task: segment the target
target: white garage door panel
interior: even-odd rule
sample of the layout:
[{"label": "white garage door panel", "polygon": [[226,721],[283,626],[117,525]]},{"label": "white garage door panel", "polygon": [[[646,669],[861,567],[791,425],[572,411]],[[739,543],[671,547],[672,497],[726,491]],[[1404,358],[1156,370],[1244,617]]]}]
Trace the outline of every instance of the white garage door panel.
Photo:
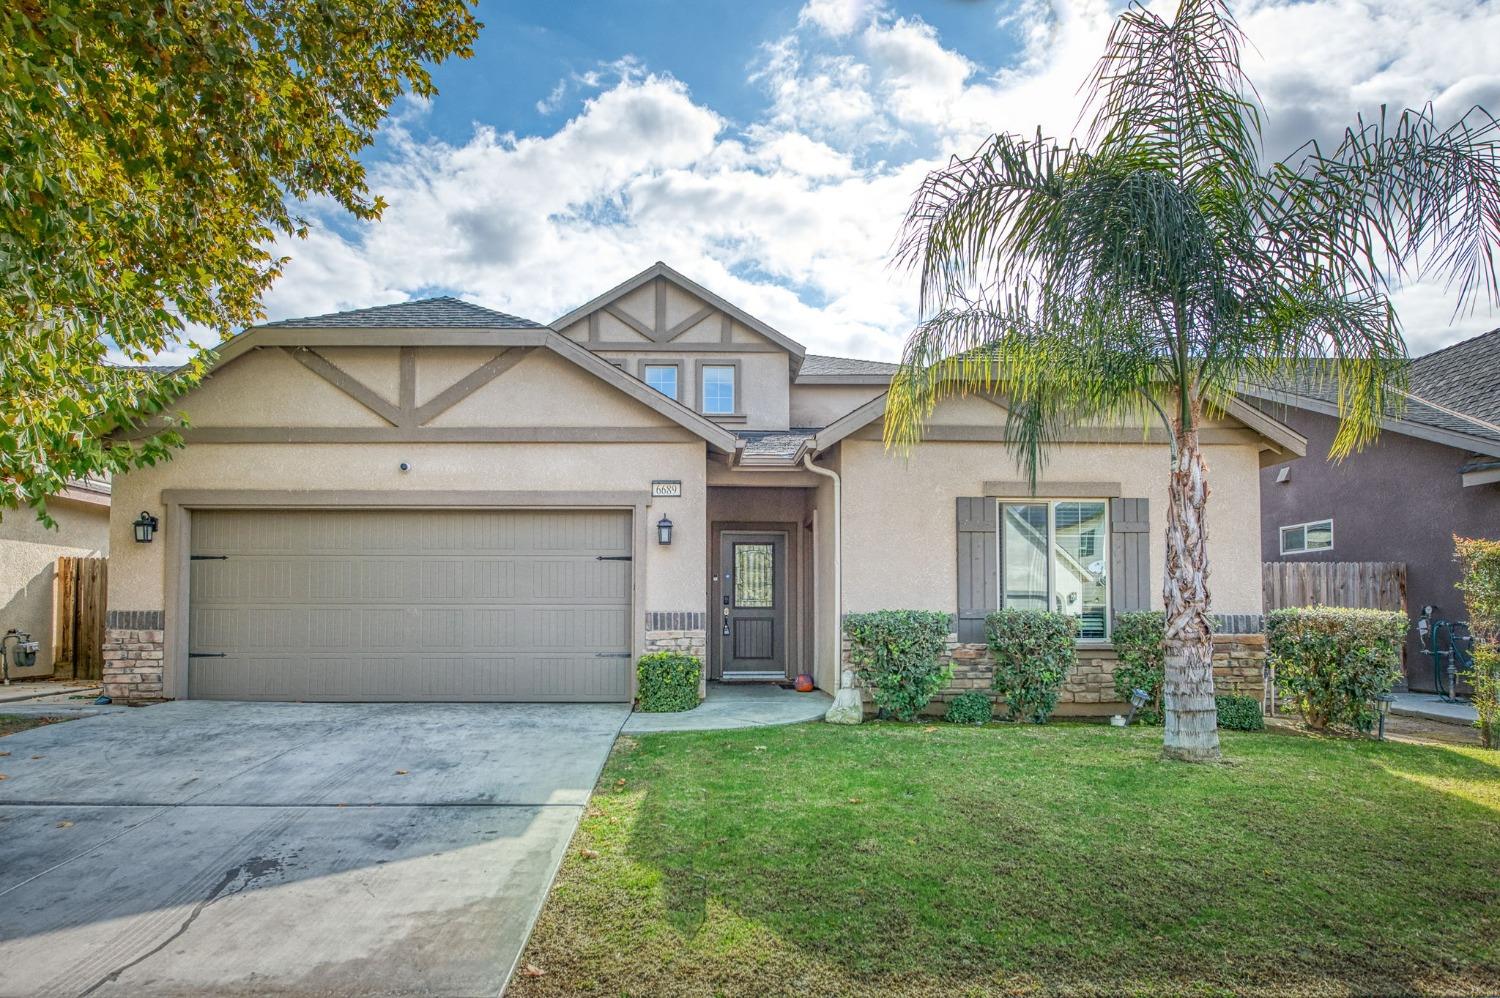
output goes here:
[{"label": "white garage door panel", "polygon": [[261,511],[201,511],[193,515],[191,579],[189,695],[196,698],[295,700],[625,700],[629,697],[631,563],[630,515],[614,511],[477,511],[473,510]]}]

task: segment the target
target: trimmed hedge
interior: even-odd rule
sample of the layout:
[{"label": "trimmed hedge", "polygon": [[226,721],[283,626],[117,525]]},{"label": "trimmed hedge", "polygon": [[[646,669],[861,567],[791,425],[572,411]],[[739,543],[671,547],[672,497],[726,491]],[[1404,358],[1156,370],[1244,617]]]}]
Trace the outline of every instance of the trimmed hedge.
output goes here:
[{"label": "trimmed hedge", "polygon": [[656,652],[641,657],[637,664],[637,709],[644,712],[678,712],[692,709],[699,705],[699,689],[702,672],[701,662],[697,657],[678,652]]},{"label": "trimmed hedge", "polygon": [[1400,677],[1400,654],[1408,624],[1405,613],[1351,608],[1312,607],[1275,610],[1267,618],[1268,659],[1274,666],[1280,691],[1291,698],[1310,727],[1320,730],[1331,725],[1345,725],[1368,732],[1378,717],[1372,699],[1388,692]]},{"label": "trimmed hedge", "polygon": [[980,725],[990,722],[993,717],[993,703],[989,697],[977,691],[970,691],[958,695],[950,702],[944,719],[950,723]]},{"label": "trimmed hedge", "polygon": [[951,615],[938,611],[884,610],[846,615],[843,630],[851,642],[850,657],[858,679],[870,688],[875,704],[883,714],[904,721],[911,721],[951,679],[952,665],[938,664],[951,630]]},{"label": "trimmed hedge", "polygon": [[1500,541],[1454,537],[1455,550],[1463,575],[1457,587],[1463,594],[1469,616],[1470,634],[1474,637],[1473,664],[1462,676],[1472,689],[1471,701],[1477,712],[1476,726],[1480,728],[1482,744],[1491,749],[1500,748]]},{"label": "trimmed hedge", "polygon": [[986,634],[994,665],[993,687],[1006,699],[1008,718],[1013,721],[1024,720],[1039,724],[1046,722],[1056,707],[1062,685],[1077,661],[1075,642],[1078,629],[1078,619],[1071,615],[1046,611],[1006,609],[987,615]]},{"label": "trimmed hedge", "polygon": [[1164,678],[1165,638],[1165,614],[1161,611],[1135,611],[1115,614],[1111,640],[1118,657],[1113,679],[1117,698],[1128,704],[1136,688],[1147,690],[1150,695],[1148,702],[1136,714],[1137,719],[1146,724],[1160,724],[1163,714],[1161,699]]},{"label": "trimmed hedge", "polygon": [[1216,696],[1217,724],[1220,729],[1252,731],[1264,730],[1264,723],[1261,702],[1253,697],[1233,694]]}]

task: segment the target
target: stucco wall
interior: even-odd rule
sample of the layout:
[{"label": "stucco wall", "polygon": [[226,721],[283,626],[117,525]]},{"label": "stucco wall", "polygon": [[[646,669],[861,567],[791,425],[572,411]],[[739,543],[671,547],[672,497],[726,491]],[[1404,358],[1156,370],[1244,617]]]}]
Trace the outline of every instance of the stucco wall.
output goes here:
[{"label": "stucco wall", "polygon": [[[15,677],[49,675],[53,670],[55,562],[60,556],[97,557],[109,553],[109,507],[55,498],[48,503],[49,512],[58,524],[56,530],[45,527],[30,510],[8,510],[0,521],[0,633],[13,628],[28,632],[41,644],[35,667],[14,672]],[[139,509],[126,518],[127,522],[139,514]]]},{"label": "stucco wall", "polygon": [[[1464,487],[1458,470],[1468,458],[1464,451],[1394,432],[1383,432],[1375,444],[1337,464],[1326,459],[1338,425],[1334,417],[1277,407],[1276,415],[1308,437],[1307,457],[1291,463],[1288,483],[1275,483],[1283,464],[1262,471],[1262,557],[1268,561],[1393,561],[1407,564],[1407,610],[1414,620],[1424,604],[1436,604],[1447,619],[1467,619],[1460,594],[1454,588],[1460,576],[1453,558],[1452,535],[1500,538],[1500,484]],[[1334,520],[1334,548],[1302,554],[1280,555],[1279,527],[1327,518]],[[1413,689],[1434,690],[1430,658],[1423,657],[1413,632],[1407,646],[1407,679]]]},{"label": "stucco wall", "polygon": [[[983,482],[1022,480],[1026,477],[1002,442],[923,442],[907,458],[887,453],[879,440],[850,439],[840,444],[844,492],[844,573],[846,610],[911,609],[955,610],[956,594],[956,497],[983,495]],[[1215,613],[1259,613],[1261,601],[1259,561],[1259,475],[1257,449],[1247,445],[1205,446],[1213,496],[1208,510],[1210,578]],[[1149,498],[1152,529],[1150,543],[1153,587],[1158,587],[1164,566],[1163,521],[1168,457],[1165,445],[1137,444],[1064,443],[1052,447],[1037,495],[1047,497],[1047,481],[1120,482],[1123,497]],[[1160,607],[1160,593],[1153,588],[1153,603]]]},{"label": "stucco wall", "polygon": [[[132,544],[130,521],[143,508],[165,518],[161,494],[164,489],[423,490],[535,491],[649,491],[652,479],[681,479],[684,499],[657,499],[647,518],[654,523],[664,512],[676,524],[672,546],[646,545],[647,573],[645,600],[636,611],[697,609],[703,606],[702,569],[704,562],[704,444],[604,444],[191,444],[169,463],[133,472],[115,479],[115,509],[111,531],[114,552],[110,568],[110,608],[123,610],[164,608],[164,543]],[[409,473],[398,470],[403,460],[411,465]]]},{"label": "stucco wall", "polygon": [[790,389],[790,426],[822,428],[828,425],[886,391],[884,385],[811,385],[793,384]]}]

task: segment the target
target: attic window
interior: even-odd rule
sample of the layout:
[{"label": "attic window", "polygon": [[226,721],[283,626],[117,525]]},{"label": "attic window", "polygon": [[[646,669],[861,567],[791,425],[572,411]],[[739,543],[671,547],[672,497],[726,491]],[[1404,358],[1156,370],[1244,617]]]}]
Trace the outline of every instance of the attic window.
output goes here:
[{"label": "attic window", "polygon": [[701,369],[701,400],[702,412],[706,415],[731,415],[735,413],[736,377],[736,368],[731,365],[704,365]]},{"label": "attic window", "polygon": [[679,367],[674,364],[662,365],[652,364],[644,366],[643,373],[643,379],[647,385],[669,398],[679,400]]}]

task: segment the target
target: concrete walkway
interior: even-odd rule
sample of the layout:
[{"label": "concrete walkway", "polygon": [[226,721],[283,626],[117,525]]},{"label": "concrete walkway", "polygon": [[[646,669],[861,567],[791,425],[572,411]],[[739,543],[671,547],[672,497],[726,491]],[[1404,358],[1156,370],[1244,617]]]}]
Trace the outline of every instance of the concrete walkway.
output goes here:
[{"label": "concrete walkway", "polygon": [[696,709],[674,713],[633,713],[623,728],[624,734],[640,734],[660,732],[717,730],[788,724],[819,720],[833,703],[832,698],[823,692],[800,693],[769,683],[740,684],[708,683],[708,697]]},{"label": "concrete walkway", "polygon": [[99,682],[58,680],[17,680],[8,685],[0,685],[0,704],[44,699],[66,702],[72,697],[97,697],[102,689]]},{"label": "concrete walkway", "polygon": [[1477,721],[1477,713],[1473,705],[1467,702],[1453,703],[1446,702],[1440,697],[1433,694],[1408,692],[1396,692],[1396,703],[1392,705],[1392,713],[1399,715],[1416,717],[1455,724],[1472,725]]}]

